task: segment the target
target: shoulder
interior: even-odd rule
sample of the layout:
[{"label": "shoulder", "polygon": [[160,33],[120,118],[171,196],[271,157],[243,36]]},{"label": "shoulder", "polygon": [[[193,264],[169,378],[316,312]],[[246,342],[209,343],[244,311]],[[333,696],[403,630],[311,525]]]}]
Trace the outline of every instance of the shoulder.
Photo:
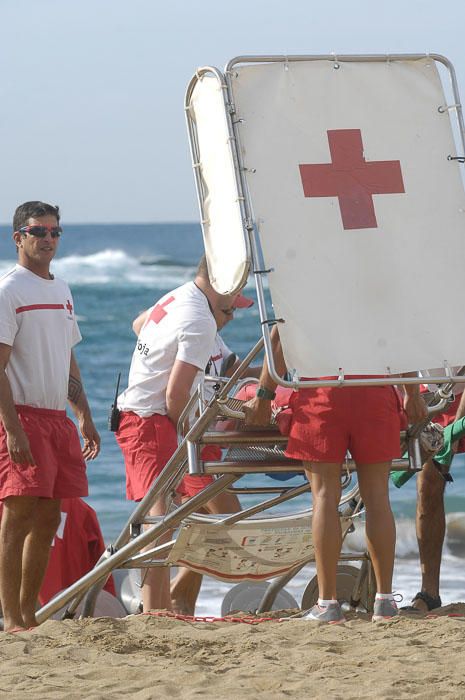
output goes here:
[{"label": "shoulder", "polygon": [[68,283],[63,279],[55,276],[53,280],[54,286],[65,290],[70,293],[71,293],[71,291]]},{"label": "shoulder", "polygon": [[18,283],[19,279],[20,279],[20,275],[18,275],[18,270],[16,266],[0,276],[0,289],[6,289],[13,286]]}]

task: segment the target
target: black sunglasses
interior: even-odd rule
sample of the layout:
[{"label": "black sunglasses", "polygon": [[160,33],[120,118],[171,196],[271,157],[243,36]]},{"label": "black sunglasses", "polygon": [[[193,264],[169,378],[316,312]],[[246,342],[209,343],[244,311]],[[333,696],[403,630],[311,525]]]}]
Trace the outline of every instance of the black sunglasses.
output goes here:
[{"label": "black sunglasses", "polygon": [[35,237],[41,238],[45,238],[48,232],[49,232],[52,238],[59,238],[63,232],[60,226],[53,227],[49,227],[38,225],[33,225],[29,226],[25,226],[19,229],[19,232],[23,234],[29,234]]}]

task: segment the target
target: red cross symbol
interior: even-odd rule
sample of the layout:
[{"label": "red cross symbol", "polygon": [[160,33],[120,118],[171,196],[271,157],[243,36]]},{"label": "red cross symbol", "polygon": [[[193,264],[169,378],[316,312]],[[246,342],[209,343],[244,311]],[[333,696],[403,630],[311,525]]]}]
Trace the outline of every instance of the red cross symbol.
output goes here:
[{"label": "red cross symbol", "polygon": [[67,300],[66,309],[67,309],[69,314],[71,315],[73,310],[73,306],[71,304],[69,300]]},{"label": "red cross symbol", "polygon": [[147,321],[148,324],[151,321],[155,322],[157,325],[167,314],[164,307],[165,307],[176,299],[172,296],[171,296],[161,304],[157,304],[153,309]]},{"label": "red cross symbol", "polygon": [[338,197],[344,229],[377,228],[373,199],[374,194],[405,193],[400,162],[395,160],[366,162],[364,155],[360,129],[327,130],[328,139],[332,162],[323,164],[300,164],[299,168],[305,197]]}]

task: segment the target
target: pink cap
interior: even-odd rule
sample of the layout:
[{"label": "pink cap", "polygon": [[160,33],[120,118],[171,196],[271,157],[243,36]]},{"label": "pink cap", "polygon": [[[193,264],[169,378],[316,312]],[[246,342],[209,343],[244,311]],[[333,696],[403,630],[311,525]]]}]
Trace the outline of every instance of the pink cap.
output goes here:
[{"label": "pink cap", "polygon": [[237,308],[247,308],[251,307],[254,303],[254,300],[243,295],[243,294],[240,293],[235,297],[234,302],[234,307]]}]

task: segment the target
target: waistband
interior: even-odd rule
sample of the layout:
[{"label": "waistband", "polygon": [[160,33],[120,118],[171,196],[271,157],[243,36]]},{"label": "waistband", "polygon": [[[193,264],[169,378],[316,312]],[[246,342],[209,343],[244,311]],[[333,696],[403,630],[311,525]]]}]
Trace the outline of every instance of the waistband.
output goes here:
[{"label": "waistband", "polygon": [[41,408],[25,405],[15,405],[18,414],[25,414],[54,418],[61,418],[66,417],[66,410],[57,410],[51,409]]},{"label": "waistband", "polygon": [[121,416],[135,417],[141,420],[156,420],[160,419],[165,420],[165,419],[171,421],[167,415],[165,414],[154,413],[148,416],[141,416],[137,413],[133,411],[125,410],[120,410]]}]

